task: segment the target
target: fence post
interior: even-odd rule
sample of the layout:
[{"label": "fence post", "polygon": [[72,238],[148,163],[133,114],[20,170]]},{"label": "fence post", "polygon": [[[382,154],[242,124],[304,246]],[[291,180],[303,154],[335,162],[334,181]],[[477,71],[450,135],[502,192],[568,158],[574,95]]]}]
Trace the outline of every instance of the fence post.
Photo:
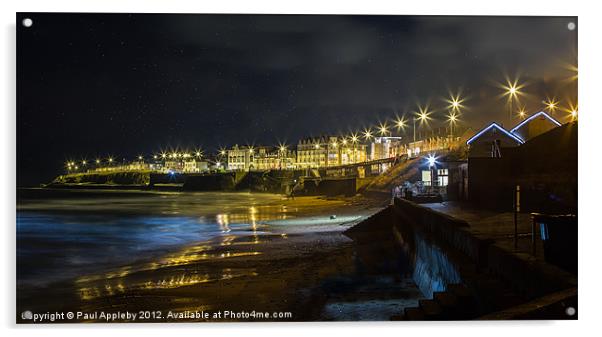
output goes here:
[{"label": "fence post", "polygon": [[516,185],[515,189],[514,200],[514,245],[515,251],[518,247],[518,223],[517,215],[518,217],[518,212],[520,212],[520,185]]}]

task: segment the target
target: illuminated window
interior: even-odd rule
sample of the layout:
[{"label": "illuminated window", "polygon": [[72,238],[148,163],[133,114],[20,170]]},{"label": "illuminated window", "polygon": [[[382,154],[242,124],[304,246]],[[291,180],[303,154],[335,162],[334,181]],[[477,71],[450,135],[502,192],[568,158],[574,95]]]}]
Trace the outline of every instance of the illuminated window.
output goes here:
[{"label": "illuminated window", "polygon": [[431,171],[429,170],[423,170],[422,173],[422,181],[424,186],[431,186]]},{"label": "illuminated window", "polygon": [[438,185],[441,186],[447,186],[448,184],[448,169],[439,169],[437,170],[438,178]]}]

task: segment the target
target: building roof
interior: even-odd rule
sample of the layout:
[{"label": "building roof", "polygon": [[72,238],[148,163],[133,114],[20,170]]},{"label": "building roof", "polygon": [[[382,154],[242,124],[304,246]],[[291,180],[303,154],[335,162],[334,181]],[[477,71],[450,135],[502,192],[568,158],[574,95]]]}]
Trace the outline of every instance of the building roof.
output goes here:
[{"label": "building roof", "polygon": [[525,143],[522,139],[513,134],[509,132],[505,129],[497,124],[498,123],[493,122],[488,126],[484,128],[478,132],[473,136],[467,140],[466,144],[468,145],[488,131],[494,128],[500,131],[507,136],[521,144]]},{"label": "building roof", "polygon": [[542,116],[546,118],[551,122],[557,126],[561,126],[561,123],[557,121],[557,120],[550,116],[545,112],[543,110],[532,115],[518,124],[513,128],[510,131],[510,133],[514,134],[518,137],[520,138],[516,133],[518,130],[532,121],[536,118],[540,116]]}]

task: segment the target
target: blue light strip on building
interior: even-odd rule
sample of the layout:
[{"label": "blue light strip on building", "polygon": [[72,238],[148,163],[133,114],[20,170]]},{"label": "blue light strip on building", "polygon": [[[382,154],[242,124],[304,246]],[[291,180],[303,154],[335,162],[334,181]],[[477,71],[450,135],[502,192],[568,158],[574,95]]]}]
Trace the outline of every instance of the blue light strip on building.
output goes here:
[{"label": "blue light strip on building", "polygon": [[561,126],[561,123],[560,123],[556,120],[543,111],[537,112],[539,113],[534,114],[517,125],[512,129],[511,128],[510,132],[513,133],[518,129],[533,119],[537,117],[542,115],[551,121],[558,126]]},{"label": "blue light strip on building", "polygon": [[495,128],[501,131],[508,136],[523,145],[524,141],[515,135],[509,132],[501,127],[496,123],[494,122],[487,127],[482,130],[472,137],[466,142],[467,144],[468,145],[483,134],[493,128]]}]

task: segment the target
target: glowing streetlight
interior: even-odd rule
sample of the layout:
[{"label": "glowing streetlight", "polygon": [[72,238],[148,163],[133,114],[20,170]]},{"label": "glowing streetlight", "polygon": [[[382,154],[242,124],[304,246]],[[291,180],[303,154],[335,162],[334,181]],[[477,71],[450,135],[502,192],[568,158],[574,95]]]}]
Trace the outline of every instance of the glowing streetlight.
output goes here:
[{"label": "glowing streetlight", "polygon": [[109,157],[108,160],[109,163],[112,163],[113,162],[113,158],[111,157]]},{"label": "glowing streetlight", "polygon": [[389,131],[386,122],[384,123],[380,123],[378,127],[378,132],[379,132],[381,136],[386,136],[386,135]]},{"label": "glowing streetlight", "polygon": [[549,112],[551,116],[558,107],[558,103],[560,103],[554,98],[550,98],[552,99],[547,99],[547,101],[544,101],[545,106],[546,104],[546,108]]},{"label": "glowing streetlight", "polygon": [[523,95],[523,94],[520,90],[526,85],[522,84],[517,83],[519,82],[518,78],[513,81],[508,80],[510,79],[506,79],[506,85],[501,85],[501,88],[505,90],[504,91],[503,95],[508,97],[509,100],[518,99],[518,97]]},{"label": "glowing streetlight", "polygon": [[453,129],[458,120],[458,118],[457,114],[453,111],[451,111],[447,116],[448,119],[447,120],[450,126],[450,135],[453,139]]},{"label": "glowing streetlight", "polygon": [[87,165],[87,161],[86,160],[82,160],[82,165]]},{"label": "glowing streetlight", "polygon": [[428,105],[424,107],[418,106],[418,110],[419,110],[416,114],[413,119],[413,141],[416,142],[416,120],[420,121],[420,125],[427,123],[430,119],[429,115],[432,113],[428,111]]},{"label": "glowing streetlight", "polygon": [[429,167],[433,167],[436,163],[437,157],[435,155],[431,154],[430,153],[427,157],[426,155],[427,164],[428,162]]},{"label": "glowing streetlight", "polygon": [[138,160],[142,160],[143,158],[142,154],[141,156],[140,154],[138,157]]},{"label": "glowing streetlight", "polygon": [[166,153],[161,153],[161,158],[164,159],[168,156],[167,155]]},{"label": "glowing streetlight", "polygon": [[524,120],[526,116],[526,112],[524,108],[521,108],[518,112],[518,114],[520,118],[520,119]]},{"label": "glowing streetlight", "polygon": [[101,160],[99,159],[97,159],[95,160],[96,164],[100,164]]},{"label": "glowing streetlight", "polygon": [[363,133],[363,135],[366,140],[370,140],[373,136],[372,131],[369,129],[365,129]]},{"label": "glowing streetlight", "polygon": [[400,119],[399,116],[395,121],[395,125],[398,130],[404,130],[407,125],[406,121],[404,116],[403,115]]},{"label": "glowing streetlight", "polygon": [[462,108],[464,108],[465,107],[461,104],[463,103],[465,99],[461,98],[460,95],[461,94],[453,95],[451,92],[449,98],[445,100],[449,105],[446,107],[450,110],[456,113],[459,113]]},{"label": "glowing streetlight", "polygon": [[522,96],[523,94],[521,90],[526,84],[519,84],[518,78],[513,81],[506,77],[506,84],[501,84],[500,86],[504,91],[502,95],[506,97],[508,101],[509,105],[509,123],[512,123],[512,116],[514,109],[514,101],[519,99],[519,96]]},{"label": "glowing streetlight", "polygon": [[351,136],[351,140],[353,144],[357,143],[359,138],[358,137],[356,134],[352,134]]},{"label": "glowing streetlight", "polygon": [[564,109],[564,111],[568,112],[570,117],[572,121],[576,120],[578,116],[578,110],[577,105],[574,105],[571,103],[570,102],[568,108]]},{"label": "glowing streetlight", "polygon": [[158,159],[158,156],[157,155],[153,155],[153,159],[156,159],[154,160]]}]

